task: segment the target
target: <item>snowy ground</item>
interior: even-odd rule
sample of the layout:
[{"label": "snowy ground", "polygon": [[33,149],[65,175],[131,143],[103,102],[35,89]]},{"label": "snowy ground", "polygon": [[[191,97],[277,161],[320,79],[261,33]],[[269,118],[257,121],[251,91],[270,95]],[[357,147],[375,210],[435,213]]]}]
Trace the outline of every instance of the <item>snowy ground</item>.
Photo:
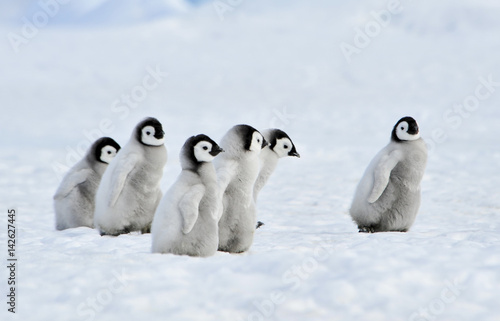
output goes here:
[{"label": "snowy ground", "polygon": [[[399,7],[395,1],[233,1],[234,8],[220,15],[209,0],[199,6],[177,1],[154,1],[137,15],[131,0],[122,12],[114,1],[89,14],[69,4],[15,51],[7,39],[12,32],[22,36],[23,16],[29,19],[42,9],[34,1],[28,6],[2,4],[0,59],[1,126],[0,185],[2,211],[17,207],[18,303],[16,316],[8,312],[3,304],[1,320],[382,320],[498,320],[500,316],[500,196],[498,139],[500,135],[500,37],[500,5],[490,0],[401,1]],[[100,237],[96,231],[86,228],[55,232],[52,198],[64,170],[88,144],[88,138],[106,134],[125,144],[134,125],[145,116],[156,116],[165,126],[169,156],[162,185],[165,191],[179,174],[178,151],[187,137],[202,132],[217,140],[235,123],[248,123],[258,128],[281,127],[290,134],[303,158],[283,160],[260,196],[258,217],[267,224],[258,230],[250,252],[240,255],[221,253],[206,259],[150,254],[150,235],[124,235],[116,238]],[[356,184],[372,157],[388,142],[393,124],[407,114],[416,118],[431,149],[427,171],[423,183],[423,202],[414,226],[409,233],[358,234],[347,213]],[[369,12],[390,9],[396,13],[385,15],[384,27]],[[359,46],[347,60],[340,47],[355,46],[355,37]],[[2,293],[7,293],[8,270],[2,269]],[[7,236],[2,231],[1,242],[7,264]],[[110,11],[120,18],[101,21]],[[368,30],[372,37],[361,37],[358,30]],[[150,15],[162,4],[161,16]],[[142,88],[145,77],[149,77],[148,89]],[[128,106],[124,96],[132,96]],[[7,229],[5,213],[2,229]]]}]

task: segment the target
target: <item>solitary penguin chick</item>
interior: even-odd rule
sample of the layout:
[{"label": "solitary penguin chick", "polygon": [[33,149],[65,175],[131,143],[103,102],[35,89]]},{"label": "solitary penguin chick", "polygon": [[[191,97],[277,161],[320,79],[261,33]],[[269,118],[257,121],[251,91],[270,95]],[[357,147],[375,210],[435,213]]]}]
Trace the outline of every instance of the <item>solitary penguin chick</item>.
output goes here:
[{"label": "solitary penguin chick", "polygon": [[300,154],[297,152],[296,148],[291,139],[285,132],[279,129],[268,129],[261,132],[265,139],[269,143],[267,147],[263,149],[259,157],[260,159],[260,169],[258,177],[254,186],[254,200],[257,201],[257,198],[260,191],[263,188],[274,171],[277,165],[279,159],[287,156],[291,156],[300,158]]},{"label": "solitary penguin chick", "polygon": [[398,121],[393,130],[390,143],[377,154],[366,170],[356,190],[349,214],[358,226],[360,232],[377,232],[392,231],[407,232],[413,224],[420,206],[421,196],[420,184],[424,174],[427,160],[427,149],[425,143],[421,137],[417,122],[412,117],[404,117]]},{"label": "solitary penguin chick", "polygon": [[226,152],[215,159],[214,164],[216,169],[219,189],[219,199],[223,206],[219,210],[219,250],[232,253],[239,253],[247,251],[252,244],[256,225],[256,211],[253,190],[259,171],[259,155],[262,149],[267,146],[267,142],[259,131],[249,125],[237,125],[230,129],[221,140],[221,146]]},{"label": "solitary penguin chick", "polygon": [[163,169],[167,160],[167,153],[164,143],[164,132],[161,124],[156,118],[146,118],[136,126],[129,141],[111,163],[103,176],[96,195],[96,209],[94,219],[95,227],[100,231],[101,235],[111,235],[115,236],[135,231],[146,233],[150,232],[151,225],[155,211],[161,198],[160,182],[163,174]]},{"label": "solitary penguin chick", "polygon": [[168,253],[183,255],[207,257],[216,253],[218,246],[218,194],[217,179],[212,160],[223,151],[215,142],[206,135],[201,134],[189,138],[185,143],[180,154],[180,159],[182,170],[177,180],[162,199],[155,214],[152,226],[152,253]]},{"label": "solitary penguin chick", "polygon": [[88,227],[93,227],[95,204],[95,196],[103,174],[111,161],[120,149],[119,144],[111,138],[107,137],[102,137],[93,143],[87,152],[84,158],[72,167],[63,179],[54,197],[54,206],[56,222],[56,229],[59,230],[83,226]]}]

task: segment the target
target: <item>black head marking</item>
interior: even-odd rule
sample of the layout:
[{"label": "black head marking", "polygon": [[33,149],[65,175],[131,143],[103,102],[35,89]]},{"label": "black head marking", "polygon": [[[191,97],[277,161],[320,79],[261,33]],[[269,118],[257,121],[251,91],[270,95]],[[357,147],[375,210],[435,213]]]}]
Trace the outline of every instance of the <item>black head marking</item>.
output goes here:
[{"label": "black head marking", "polygon": [[391,139],[396,142],[402,142],[402,141],[397,135],[397,130],[398,128],[402,122],[407,122],[409,127],[408,128],[407,133],[411,135],[414,135],[419,133],[419,128],[417,123],[415,119],[409,116],[407,116],[402,118],[398,121],[394,127],[392,132]]},{"label": "black head marking", "polygon": [[165,134],[163,130],[162,125],[157,119],[152,117],[148,117],[142,121],[136,126],[136,130],[135,135],[136,135],[136,139],[143,144],[141,139],[142,137],[142,129],[147,126],[152,126],[155,130],[154,137],[157,139],[161,139],[165,136],[163,135]]},{"label": "black head marking", "polygon": [[95,159],[95,160],[100,162],[105,163],[100,159],[102,150],[105,146],[111,146],[115,148],[117,152],[119,151],[121,147],[120,146],[115,140],[109,137],[103,137],[94,142],[92,146],[93,155]]},{"label": "black head marking", "polygon": [[[258,130],[251,126],[242,124],[243,125],[236,125],[234,128],[239,135],[243,140],[244,144],[244,149],[248,151],[250,150],[252,141],[253,135],[254,132],[258,132]],[[262,147],[264,147],[267,145],[267,141],[263,138]]]},{"label": "black head marking", "polygon": [[276,145],[278,140],[281,139],[286,138],[290,139],[288,135],[283,131],[279,129],[272,129],[269,143],[269,148],[273,150]]},{"label": "black head marking", "polygon": [[271,135],[269,144],[269,148],[273,150],[276,145],[278,140],[286,138],[289,139],[292,144],[292,147],[288,154],[290,156],[300,157],[300,154],[298,153],[294,144],[290,137],[283,131],[279,129],[272,129],[271,131]]}]

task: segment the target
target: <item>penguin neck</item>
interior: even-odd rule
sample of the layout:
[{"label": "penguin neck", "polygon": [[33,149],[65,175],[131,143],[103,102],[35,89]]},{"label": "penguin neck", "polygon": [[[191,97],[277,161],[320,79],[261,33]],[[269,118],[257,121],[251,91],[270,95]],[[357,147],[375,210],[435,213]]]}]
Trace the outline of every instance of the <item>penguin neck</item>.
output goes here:
[{"label": "penguin neck", "polygon": [[93,168],[93,169],[98,175],[102,177],[108,165],[108,164],[100,162],[95,162]]},{"label": "penguin neck", "polygon": [[135,139],[135,137],[131,137],[130,146],[137,151],[141,153],[144,157],[145,161],[149,162],[153,167],[157,163],[162,169],[167,160],[167,151],[165,145],[153,146],[145,145]]},{"label": "penguin neck", "polygon": [[420,138],[419,138],[415,140],[401,140],[398,138],[391,137],[390,143],[388,144],[394,144],[399,145],[397,144],[406,145],[410,145],[414,144],[419,145],[425,144],[421,136]]},{"label": "penguin neck", "polygon": [[[424,153],[427,154],[427,146],[425,142],[422,138],[419,138],[419,139],[412,141],[404,141],[403,144],[404,147],[410,150],[419,151]],[[397,144],[401,144],[401,141],[400,143]]]},{"label": "penguin neck", "polygon": [[241,161],[253,162],[257,162],[258,164],[258,161],[260,158],[261,153],[258,153],[254,151],[249,151],[247,150],[240,154],[240,157]]},{"label": "penguin neck", "polygon": [[255,151],[241,150],[230,150],[228,151],[223,147],[225,151],[226,152],[216,158],[216,160],[220,160],[224,159],[233,160],[240,164],[256,163],[257,164],[259,163],[260,155],[260,153],[256,153]]},{"label": "penguin neck", "polygon": [[260,168],[258,177],[254,186],[254,200],[257,201],[257,198],[260,191],[264,186],[274,171],[278,163],[279,157],[274,151],[269,148],[266,148],[261,151],[260,158]]},{"label": "penguin neck", "polygon": [[261,169],[262,170],[260,170],[262,174],[266,179],[272,174],[275,169],[280,158],[277,153],[270,149],[271,148],[266,148],[261,151],[260,157]]},{"label": "penguin neck", "polygon": [[203,182],[207,184],[212,183],[216,184],[217,180],[216,172],[214,166],[211,162],[202,162],[198,167],[198,173],[200,176]]},{"label": "penguin neck", "polygon": [[211,183],[216,184],[217,180],[216,172],[214,166],[211,162],[202,162],[194,165],[192,164],[187,166],[183,166],[182,170],[185,171],[189,171],[194,173],[199,176],[202,182],[206,185],[211,184]]},{"label": "penguin neck", "polygon": [[96,159],[93,153],[88,153],[85,158],[85,160],[88,165],[88,167],[98,174],[99,176],[103,175],[108,165],[109,164],[100,161]]}]

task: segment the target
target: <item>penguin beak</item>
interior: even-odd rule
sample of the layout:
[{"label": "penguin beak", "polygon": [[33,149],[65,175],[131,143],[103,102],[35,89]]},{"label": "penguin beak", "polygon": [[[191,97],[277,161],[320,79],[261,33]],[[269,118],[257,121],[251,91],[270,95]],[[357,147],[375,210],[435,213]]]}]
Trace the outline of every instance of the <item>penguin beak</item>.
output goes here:
[{"label": "penguin beak", "polygon": [[220,153],[225,151],[220,147],[218,146],[214,146],[212,149],[212,152],[211,150],[210,155],[214,156],[214,157],[218,155]]},{"label": "penguin beak", "polygon": [[294,145],[293,145],[292,149],[288,154],[289,156],[293,156],[294,157],[300,158],[300,154],[297,151]]},{"label": "penguin beak", "polygon": [[269,144],[266,139],[263,138],[262,147],[262,149],[269,145]]},{"label": "penguin beak", "polygon": [[165,132],[161,129],[163,128],[155,128],[155,133],[154,137],[157,139],[161,139],[165,137],[164,136]]},{"label": "penguin beak", "polygon": [[419,133],[419,129],[418,125],[414,124],[416,125],[410,125],[409,129],[408,130],[408,134],[413,135],[415,135]]}]

